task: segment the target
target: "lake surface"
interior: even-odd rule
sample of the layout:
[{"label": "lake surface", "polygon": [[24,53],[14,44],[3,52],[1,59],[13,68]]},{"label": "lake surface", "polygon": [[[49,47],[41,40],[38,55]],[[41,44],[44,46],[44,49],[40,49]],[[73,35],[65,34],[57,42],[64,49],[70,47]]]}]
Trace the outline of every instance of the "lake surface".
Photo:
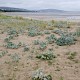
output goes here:
[{"label": "lake surface", "polygon": [[73,12],[60,13],[51,13],[53,12],[49,13],[51,12],[47,13],[42,13],[38,12],[40,13],[36,12],[8,12],[4,13],[4,14],[12,16],[21,16],[25,18],[33,19],[40,20],[61,20],[74,21],[80,21],[80,12],[76,12],[72,13]]}]

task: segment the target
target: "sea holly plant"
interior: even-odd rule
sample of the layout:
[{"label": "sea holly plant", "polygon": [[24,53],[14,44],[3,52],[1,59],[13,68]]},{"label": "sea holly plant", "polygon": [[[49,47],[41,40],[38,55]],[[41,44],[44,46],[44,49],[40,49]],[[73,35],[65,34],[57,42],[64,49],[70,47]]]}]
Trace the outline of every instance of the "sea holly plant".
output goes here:
[{"label": "sea holly plant", "polygon": [[62,46],[67,45],[71,45],[75,43],[75,40],[73,36],[69,35],[62,35],[61,37],[57,39],[56,43],[58,44],[56,45]]},{"label": "sea holly plant", "polygon": [[57,39],[54,34],[52,34],[45,39],[47,39],[49,44],[51,44],[57,41],[55,40]]},{"label": "sea holly plant", "polygon": [[16,37],[18,36],[18,32],[14,29],[10,29],[9,31],[8,29],[8,35],[12,35]]},{"label": "sea holly plant", "polygon": [[11,34],[9,37],[5,38],[4,42],[5,40],[5,42],[9,42],[10,40],[14,38]]},{"label": "sea holly plant", "polygon": [[28,31],[28,36],[35,37],[33,36],[37,36],[37,31],[34,29]]},{"label": "sea holly plant", "polygon": [[28,34],[28,36],[34,37],[40,35],[42,35],[41,31],[40,31],[36,29],[29,29]]},{"label": "sea holly plant", "polygon": [[47,50],[49,51],[44,52],[41,54],[36,56],[36,58],[44,60],[52,60],[53,58],[57,58],[56,57],[53,52],[54,51]]},{"label": "sea holly plant", "polygon": [[34,45],[39,45],[40,41],[38,40],[34,40],[33,44],[34,42]]},{"label": "sea holly plant", "polygon": [[45,34],[49,34],[51,33],[47,30],[45,30],[44,32]]},{"label": "sea holly plant", "polygon": [[60,29],[55,29],[57,30],[53,30],[52,32],[59,35],[63,35],[65,33]]},{"label": "sea holly plant", "polygon": [[4,56],[4,55],[8,53],[8,51],[1,51],[0,54],[0,58]]},{"label": "sea holly plant", "polygon": [[39,69],[40,70],[35,71],[32,76],[32,80],[52,80],[52,79],[51,75],[44,74],[43,70]]},{"label": "sea holly plant", "polygon": [[20,58],[20,56],[19,55],[15,53],[16,54],[11,55],[12,61],[15,62],[19,62]]},{"label": "sea holly plant", "polygon": [[20,41],[17,46],[20,47],[22,46],[22,43]]},{"label": "sea holly plant", "polygon": [[68,56],[68,59],[73,60],[74,60],[77,54],[77,52],[70,52]]},{"label": "sea holly plant", "polygon": [[19,46],[11,42],[7,42],[6,46],[5,44],[6,48],[14,49],[18,49],[19,47]]},{"label": "sea holly plant", "polygon": [[39,45],[39,49],[42,50],[46,49],[47,47],[47,43],[45,42],[40,42]]},{"label": "sea holly plant", "polygon": [[24,52],[27,51],[31,50],[29,49],[31,48],[27,45],[25,45],[24,48]]},{"label": "sea holly plant", "polygon": [[28,36],[29,36],[33,37],[37,35],[35,31],[32,30],[28,32]]}]

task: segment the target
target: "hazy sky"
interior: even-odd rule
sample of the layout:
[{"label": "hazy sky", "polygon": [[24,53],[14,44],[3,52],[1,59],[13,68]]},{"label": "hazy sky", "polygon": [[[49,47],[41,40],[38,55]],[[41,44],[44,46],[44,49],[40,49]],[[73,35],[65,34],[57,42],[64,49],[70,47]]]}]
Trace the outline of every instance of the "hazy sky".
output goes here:
[{"label": "hazy sky", "polygon": [[74,11],[74,10],[78,11],[79,10],[80,12],[80,0],[0,0],[0,6],[14,7],[22,8],[29,9],[50,9],[48,8],[53,9],[69,10]]}]

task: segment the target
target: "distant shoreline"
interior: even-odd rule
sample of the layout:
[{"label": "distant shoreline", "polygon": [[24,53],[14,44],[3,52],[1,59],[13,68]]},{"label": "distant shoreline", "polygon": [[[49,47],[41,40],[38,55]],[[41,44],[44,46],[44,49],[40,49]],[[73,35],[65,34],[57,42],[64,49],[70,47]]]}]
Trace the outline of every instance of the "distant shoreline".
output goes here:
[{"label": "distant shoreline", "polygon": [[71,21],[75,21],[73,22],[78,21],[79,23],[80,19],[80,14],[78,13],[49,13],[35,12],[2,12],[3,14],[11,16],[20,16],[26,18],[38,20],[60,20]]}]

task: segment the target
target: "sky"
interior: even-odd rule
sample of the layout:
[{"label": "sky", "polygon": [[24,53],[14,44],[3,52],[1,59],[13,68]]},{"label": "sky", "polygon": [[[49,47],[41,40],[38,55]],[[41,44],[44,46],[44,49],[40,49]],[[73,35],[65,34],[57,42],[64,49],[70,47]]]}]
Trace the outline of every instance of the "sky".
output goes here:
[{"label": "sky", "polygon": [[44,9],[57,9],[69,11],[80,11],[80,0],[0,0],[0,7],[4,7],[2,6],[8,7],[12,7],[21,8],[33,10]]}]

